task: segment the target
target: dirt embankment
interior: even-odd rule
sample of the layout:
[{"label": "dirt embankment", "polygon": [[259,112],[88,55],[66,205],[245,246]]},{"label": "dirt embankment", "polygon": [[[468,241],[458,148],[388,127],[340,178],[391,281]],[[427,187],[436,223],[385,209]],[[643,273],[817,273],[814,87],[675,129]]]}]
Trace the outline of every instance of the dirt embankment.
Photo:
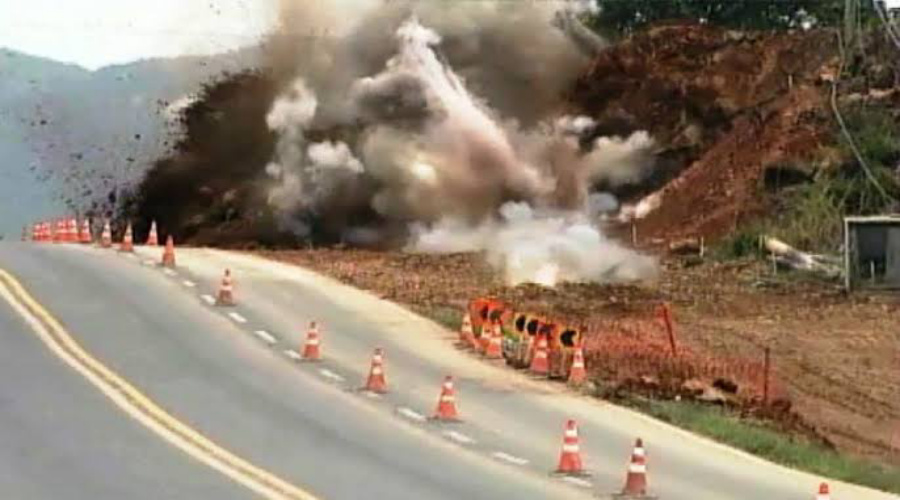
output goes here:
[{"label": "dirt embankment", "polygon": [[622,133],[646,127],[663,146],[655,178],[629,194],[634,198],[664,187],[661,207],[638,224],[639,234],[648,238],[717,237],[733,229],[741,220],[758,214],[766,209],[761,203],[759,184],[765,168],[789,161],[812,158],[818,147],[832,138],[825,98],[830,87],[821,77],[834,71],[838,61],[834,35],[823,32],[787,34],[755,34],[734,32],[700,25],[673,25],[654,28],[630,38],[602,54],[576,85],[570,99],[576,110],[600,120],[600,133]]}]

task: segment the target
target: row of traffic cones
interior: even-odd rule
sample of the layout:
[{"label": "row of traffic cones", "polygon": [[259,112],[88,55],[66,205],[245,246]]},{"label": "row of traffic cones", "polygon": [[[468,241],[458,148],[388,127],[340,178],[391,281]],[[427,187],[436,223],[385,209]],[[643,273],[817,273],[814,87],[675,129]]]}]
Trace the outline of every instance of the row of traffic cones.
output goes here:
[{"label": "row of traffic cones", "polygon": [[[94,242],[91,230],[91,224],[89,219],[85,219],[79,224],[75,217],[64,219],[60,219],[54,222],[40,222],[33,224],[30,234],[27,227],[23,228],[22,235],[22,241],[89,244]],[[112,238],[110,224],[107,219],[103,226],[99,243],[102,247],[107,248],[112,247]],[[134,240],[130,222],[126,227],[121,249],[126,252],[133,248]],[[145,246],[158,246],[158,238],[155,220],[151,226]]]},{"label": "row of traffic cones", "polygon": [[[361,390],[377,394],[384,394],[388,392],[388,386],[385,368],[385,356],[384,351],[381,347],[374,349],[368,374]],[[442,384],[437,406],[432,418],[436,420],[451,421],[459,421],[459,415],[455,399],[454,377],[447,375]],[[317,324],[314,320],[310,324],[302,350],[301,360],[311,362],[320,361],[322,357],[322,346],[321,335]]]},{"label": "row of traffic cones", "polygon": [[[616,498],[639,499],[649,499],[648,492],[646,457],[642,439],[638,438],[635,443],[626,475],[625,484],[620,493],[613,496]],[[571,476],[579,476],[588,475],[583,466],[580,450],[578,427],[575,420],[570,419],[566,423],[564,431],[563,442],[556,473]]]},{"label": "row of traffic cones", "polygon": [[470,314],[466,313],[464,317],[460,333],[459,343],[462,347],[471,348],[488,359],[501,359],[503,356],[502,348],[503,334],[502,328],[499,323],[487,320],[482,324],[480,338],[475,337]]},{"label": "row of traffic cones", "polygon": [[[503,357],[502,348],[502,326],[496,322],[486,321],[482,326],[480,338],[475,337],[470,314],[465,312],[460,330],[458,343],[461,347],[470,348],[481,354],[488,359],[499,359]],[[536,375],[547,376],[550,372],[548,339],[545,335],[537,335],[536,342],[531,336],[527,336],[525,341],[529,342],[529,351],[533,351],[528,371]],[[573,355],[568,377],[568,383],[578,386],[586,382],[587,376],[584,358],[583,346],[579,344],[573,348]]]}]

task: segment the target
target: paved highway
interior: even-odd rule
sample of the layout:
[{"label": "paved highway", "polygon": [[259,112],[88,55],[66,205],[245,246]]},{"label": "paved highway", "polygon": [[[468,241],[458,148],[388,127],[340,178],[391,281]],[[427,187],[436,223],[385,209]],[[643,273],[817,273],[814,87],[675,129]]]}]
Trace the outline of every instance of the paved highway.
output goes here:
[{"label": "paved highway", "polygon": [[[138,258],[89,247],[0,244],[0,267],[14,274],[35,297],[62,322],[83,347],[175,416],[234,454],[321,498],[587,498],[621,489],[633,440],[640,435],[648,448],[650,488],[664,500],[786,499],[811,499],[821,478],[779,467],[694,436],[617,407],[556,390],[519,374],[485,363],[453,348],[451,334],[399,307],[307,271],[238,254],[206,250],[178,250],[179,269],[168,274],[144,260],[158,261],[160,249],[141,249]],[[591,477],[571,481],[549,476],[559,454],[563,424],[568,417],[579,420],[582,449]],[[455,374],[463,423],[442,425],[421,421],[434,409],[442,376]],[[390,394],[374,399],[353,390],[362,383],[375,346],[385,347]],[[324,362],[317,364],[296,364],[283,351],[299,349],[310,319],[322,324]],[[213,294],[224,268],[232,268],[237,284],[238,307],[229,310],[210,306],[202,296]],[[832,482],[834,499],[877,500],[899,497]],[[122,420],[109,403],[86,397],[83,404]],[[76,379],[79,375],[62,369],[46,377]]]},{"label": "paved highway", "polygon": [[[548,480],[547,475],[523,473],[475,453],[463,452],[450,440],[398,417],[383,402],[343,388],[315,372],[296,369],[280,352],[271,350],[229,318],[203,306],[184,286],[154,269],[106,252],[12,243],[0,245],[0,267],[13,274],[45,306],[90,353],[184,423],[236,455],[319,498],[330,499],[588,498],[574,486]],[[164,498],[229,498],[248,493],[235,483],[231,495],[185,493]],[[117,411],[98,396],[83,403],[106,413]],[[106,478],[119,489],[128,488],[115,473]],[[62,420],[59,432],[77,434]],[[77,373],[61,373],[54,376],[77,380]],[[123,498],[129,495],[90,496],[90,498]],[[33,498],[61,498],[50,494]],[[104,420],[94,422],[102,430]]]},{"label": "paved highway", "polygon": [[109,404],[102,395],[50,353],[16,312],[4,300],[0,300],[0,442],[0,497],[17,500],[74,498],[85,499],[137,499],[184,498],[248,499],[254,497],[244,490],[235,488],[230,480],[171,447]]}]

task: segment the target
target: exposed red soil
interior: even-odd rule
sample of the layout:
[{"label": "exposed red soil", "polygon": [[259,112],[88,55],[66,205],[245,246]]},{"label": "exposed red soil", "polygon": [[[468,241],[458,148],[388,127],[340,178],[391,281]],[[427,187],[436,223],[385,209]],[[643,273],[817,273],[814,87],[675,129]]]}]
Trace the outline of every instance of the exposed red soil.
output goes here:
[{"label": "exposed red soil", "polygon": [[571,98],[576,110],[598,118],[601,123],[627,123],[633,128],[647,127],[664,148],[657,179],[643,190],[664,186],[661,207],[638,223],[639,234],[646,237],[670,239],[691,236],[718,237],[734,229],[741,220],[766,211],[759,194],[760,178],[767,167],[789,161],[810,159],[832,137],[826,102],[828,87],[821,75],[834,72],[837,48],[833,35],[822,32],[790,34],[741,34],[709,26],[661,26],[641,33],[602,54],[576,86]]}]

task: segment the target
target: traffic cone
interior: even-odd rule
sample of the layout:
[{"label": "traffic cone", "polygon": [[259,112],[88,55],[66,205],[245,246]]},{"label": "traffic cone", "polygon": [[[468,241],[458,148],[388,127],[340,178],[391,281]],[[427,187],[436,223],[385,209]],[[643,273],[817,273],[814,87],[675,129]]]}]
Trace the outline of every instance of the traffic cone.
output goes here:
[{"label": "traffic cone", "polygon": [[229,269],[226,269],[216,296],[216,305],[221,306],[235,306],[234,293],[234,286],[232,277]]},{"label": "traffic cone", "polygon": [[42,242],[52,242],[52,224],[45,221],[42,225]]},{"label": "traffic cone", "polygon": [[91,227],[89,219],[86,218],[82,223],[81,228],[79,235],[79,239],[80,243],[84,244],[88,244],[92,243]]},{"label": "traffic cone", "polygon": [[155,221],[152,221],[147,240],[145,244],[147,246],[158,246],[158,237],[156,223]]},{"label": "traffic cone", "polygon": [[626,497],[645,497],[647,493],[646,462],[646,458],[642,440],[638,437],[631,458],[626,479],[626,483],[622,491],[622,495]]},{"label": "traffic cone", "polygon": [[76,218],[72,217],[67,220],[66,225],[66,236],[65,241],[69,243],[78,243],[78,233],[77,222]]},{"label": "traffic cone", "polygon": [[503,357],[502,350],[502,327],[499,323],[495,323],[492,329],[489,329],[489,336],[488,343],[485,349],[485,357],[488,359],[500,359]]},{"label": "traffic cone", "polygon": [[458,413],[455,402],[455,391],[452,376],[447,375],[444,380],[435,413],[432,418],[436,420],[449,421],[459,421]]},{"label": "traffic cone", "polygon": [[556,472],[561,474],[578,475],[584,473],[581,459],[577,424],[575,420],[571,419],[567,421],[564,433],[564,438],[558,466]]},{"label": "traffic cone", "polygon": [[123,239],[120,245],[119,252],[134,252],[133,237],[132,228],[131,223],[127,223],[125,232],[123,236]]},{"label": "traffic cone", "polygon": [[473,344],[469,338],[474,338],[474,334],[472,326],[471,317],[469,313],[465,313],[463,318],[462,323],[459,334],[459,339],[458,343],[460,346],[467,347]]},{"label": "traffic cone", "polygon": [[165,267],[174,268],[176,265],[174,247],[174,239],[170,234],[167,239],[166,245],[162,256],[161,265]]},{"label": "traffic cone", "polygon": [[370,372],[365,385],[363,389],[374,393],[387,393],[387,386],[384,368],[383,350],[380,348],[376,348],[373,355]]},{"label": "traffic cone", "polygon": [[314,320],[310,324],[302,356],[303,360],[308,361],[316,361],[321,360],[320,337],[317,324]]},{"label": "traffic cone", "polygon": [[100,245],[103,248],[110,248],[112,245],[112,239],[110,225],[108,220],[104,222],[104,226],[102,231]]},{"label": "traffic cone", "polygon": [[548,347],[547,337],[543,334],[539,334],[535,348],[533,357],[529,368],[532,373],[542,375],[547,375],[549,372]]},{"label": "traffic cone", "polygon": [[37,242],[41,242],[42,232],[42,223],[37,223],[32,225],[32,233],[31,237],[32,241]]},{"label": "traffic cone", "polygon": [[493,330],[492,323],[493,322],[489,319],[483,321],[481,327],[480,334],[477,341],[476,351],[481,354],[485,354],[491,338]]},{"label": "traffic cone", "polygon": [[815,500],[831,500],[830,491],[828,484],[824,482],[820,484],[818,493]]},{"label": "traffic cone", "polygon": [[46,222],[40,222],[38,225],[38,242],[46,242],[48,238],[47,231],[47,227]]},{"label": "traffic cone", "polygon": [[577,386],[585,382],[587,377],[585,365],[582,345],[579,344],[574,348],[572,364],[569,372],[568,383]]},{"label": "traffic cone", "polygon": [[64,221],[61,219],[56,220],[54,225],[53,240],[54,243],[62,243],[64,238],[65,228]]}]

